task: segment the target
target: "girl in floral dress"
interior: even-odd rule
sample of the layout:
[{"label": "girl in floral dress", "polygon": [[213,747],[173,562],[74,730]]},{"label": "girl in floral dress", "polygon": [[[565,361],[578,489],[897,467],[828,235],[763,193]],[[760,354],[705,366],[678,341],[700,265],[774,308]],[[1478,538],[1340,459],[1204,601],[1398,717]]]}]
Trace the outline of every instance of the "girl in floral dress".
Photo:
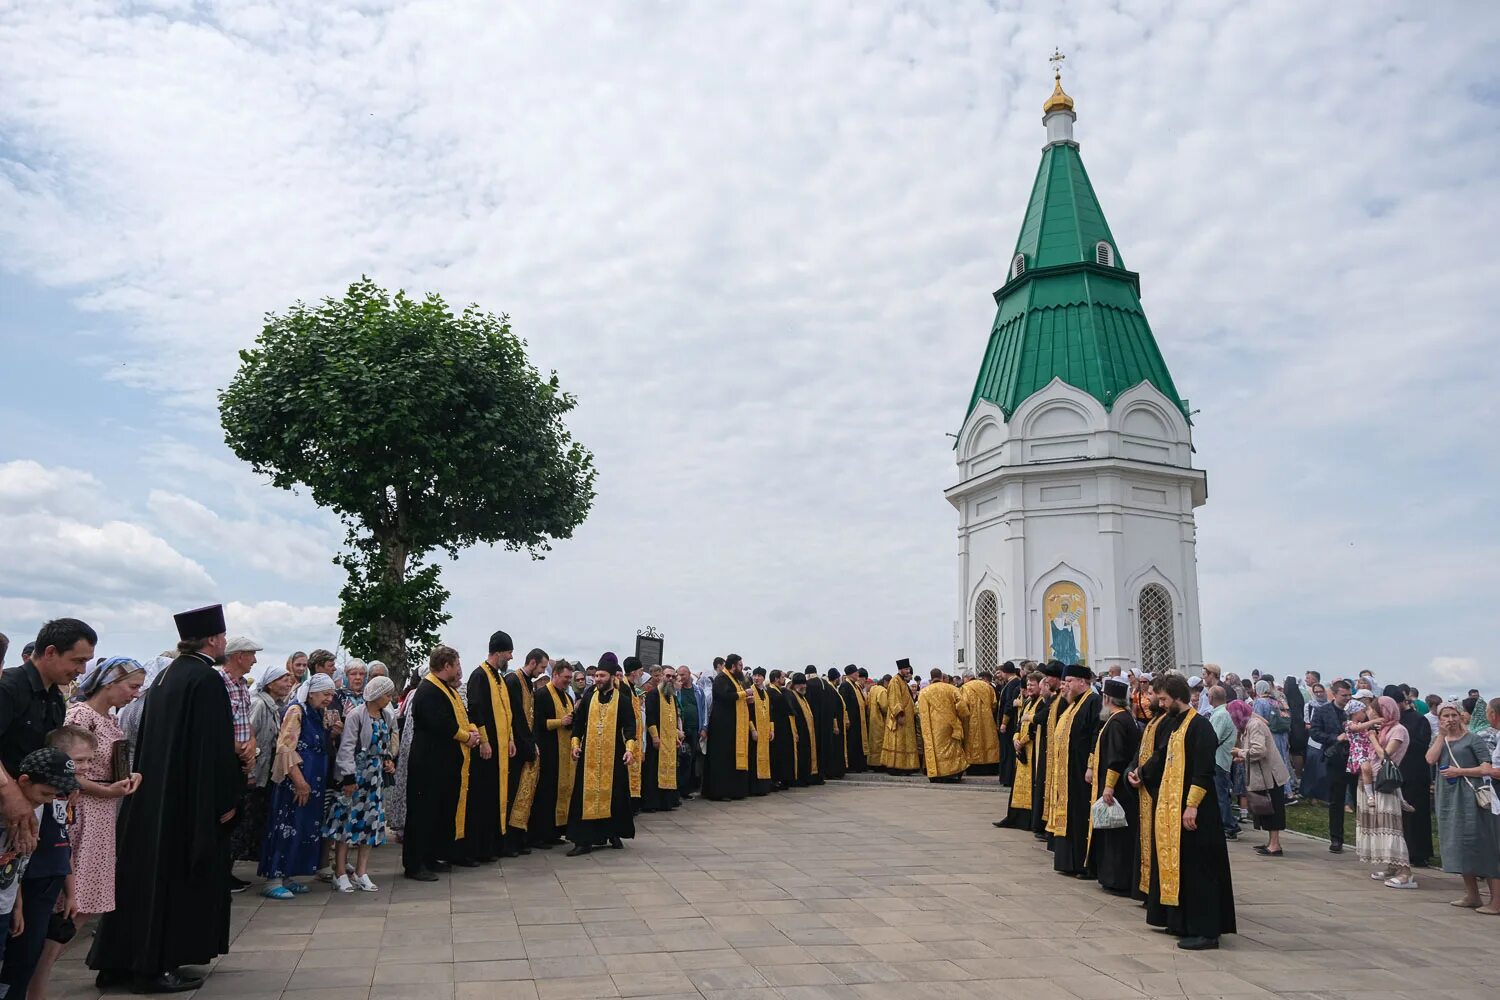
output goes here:
[{"label": "girl in floral dress", "polygon": [[[383,797],[383,776],[394,771],[394,754],[392,729],[384,711],[394,692],[394,684],[386,677],[375,677],[364,690],[362,704],[351,710],[346,719],[335,766],[340,788],[324,835],[336,843],[334,870],[339,873],[333,884],[337,891],[347,893],[359,890],[373,892],[379,889],[369,876],[367,870],[371,849],[384,843],[386,819]],[[350,844],[356,846],[356,858],[352,880],[346,869]]]}]

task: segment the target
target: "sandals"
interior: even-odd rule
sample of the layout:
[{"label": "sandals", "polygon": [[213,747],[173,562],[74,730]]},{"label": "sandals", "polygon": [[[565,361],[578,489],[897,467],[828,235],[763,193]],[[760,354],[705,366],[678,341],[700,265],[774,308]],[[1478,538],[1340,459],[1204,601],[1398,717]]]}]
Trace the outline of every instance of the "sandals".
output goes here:
[{"label": "sandals", "polygon": [[295,898],[295,894],[285,887],[280,885],[270,886],[263,890],[262,894],[264,898],[275,900],[290,900]]},{"label": "sandals", "polygon": [[1254,848],[1254,852],[1260,856],[1271,857],[1282,857],[1285,851],[1280,849],[1274,851],[1270,850],[1266,845],[1259,845]]},{"label": "sandals", "polygon": [[1481,904],[1479,900],[1458,899],[1451,901],[1449,905],[1460,908],[1474,909],[1476,910],[1481,908]]},{"label": "sandals", "polygon": [[1488,915],[1500,915],[1500,906],[1492,904],[1490,905],[1476,908],[1475,912],[1479,914]]},{"label": "sandals", "polygon": [[1370,879],[1377,881],[1383,881],[1392,876],[1391,873],[1385,870],[1371,872]]}]

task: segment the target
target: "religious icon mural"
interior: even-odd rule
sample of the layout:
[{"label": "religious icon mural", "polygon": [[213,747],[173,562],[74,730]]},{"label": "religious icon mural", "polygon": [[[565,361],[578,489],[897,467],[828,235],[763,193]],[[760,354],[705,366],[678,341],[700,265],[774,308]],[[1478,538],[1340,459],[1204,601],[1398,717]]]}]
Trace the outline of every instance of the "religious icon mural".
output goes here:
[{"label": "religious icon mural", "polygon": [[1043,604],[1045,659],[1058,661],[1066,665],[1076,663],[1086,665],[1088,652],[1086,600],[1083,590],[1076,583],[1061,581],[1050,585],[1045,593]]}]

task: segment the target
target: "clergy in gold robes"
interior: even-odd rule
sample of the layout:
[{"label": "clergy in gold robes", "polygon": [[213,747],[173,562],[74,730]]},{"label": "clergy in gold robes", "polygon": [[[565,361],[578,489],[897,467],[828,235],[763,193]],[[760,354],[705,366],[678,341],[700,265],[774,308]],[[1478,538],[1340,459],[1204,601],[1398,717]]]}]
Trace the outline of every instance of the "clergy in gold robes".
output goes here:
[{"label": "clergy in gold robes", "polygon": [[1037,839],[1046,841],[1051,837],[1046,828],[1050,818],[1055,772],[1051,759],[1055,744],[1052,737],[1056,727],[1058,715],[1064,704],[1061,689],[1063,665],[1051,660],[1043,669],[1042,701],[1037,710],[1033,739],[1033,774],[1032,829]]},{"label": "clergy in gold robes", "polygon": [[751,694],[743,686],[742,658],[737,654],[731,654],[713,680],[706,765],[705,798],[714,801],[743,799],[748,795],[752,745],[749,738],[752,707],[750,703]]},{"label": "clergy in gold robes", "polygon": [[797,775],[795,783],[799,788],[825,784],[820,772],[820,748],[818,743],[815,716],[805,696],[807,681],[806,674],[794,671],[789,676],[786,691],[790,699],[791,715],[795,734]]},{"label": "clergy in gold robes", "polygon": [[863,691],[859,683],[859,668],[851,663],[844,670],[844,675],[836,690],[844,703],[845,721],[845,743],[847,755],[847,770],[851,773],[863,773],[868,771],[866,729],[867,714]]},{"label": "clergy in gold robes", "polygon": [[405,877],[418,881],[437,881],[436,872],[448,872],[455,857],[455,842],[465,835],[470,756],[480,751],[484,738],[479,728],[471,724],[456,688],[462,674],[458,652],[441,644],[430,652],[428,673],[412,695],[408,715],[406,745],[410,754],[407,815],[402,851]]},{"label": "clergy in gold robes", "polygon": [[785,790],[797,784],[798,760],[795,722],[791,714],[798,711],[791,693],[786,687],[786,676],[782,670],[772,670],[769,675],[769,683],[765,689],[773,737],[771,744],[771,770],[773,783],[778,790]]},{"label": "clergy in gold robes", "polygon": [[863,686],[867,717],[867,723],[865,729],[866,739],[867,765],[871,771],[885,771],[883,749],[885,729],[885,690],[884,686],[871,680],[865,667],[859,669],[859,683]]},{"label": "clergy in gold robes", "polygon": [[1100,725],[1101,699],[1092,686],[1092,671],[1080,664],[1072,664],[1065,669],[1064,689],[1070,705],[1060,717],[1055,735],[1059,751],[1054,759],[1058,766],[1051,827],[1054,871],[1092,880],[1094,873],[1087,861],[1089,821],[1093,800],[1088,772]]},{"label": "clergy in gold robes", "polygon": [[645,812],[667,811],[675,808],[682,802],[678,791],[677,750],[681,740],[676,703],[675,673],[663,670],[654,687],[650,687],[642,697],[646,734],[644,762],[641,772],[641,809]]},{"label": "clergy in gold robes", "polygon": [[886,687],[885,708],[886,712],[885,733],[882,755],[887,772],[900,775],[913,773],[922,764],[917,749],[916,724],[916,708],[909,688],[912,672],[912,666],[909,659],[903,658],[897,661],[897,674]]},{"label": "clergy in gold robes", "polygon": [[1034,736],[1036,714],[1042,700],[1041,693],[1044,676],[1039,670],[1028,675],[1019,702],[1017,723],[1012,741],[1015,769],[1006,816],[992,825],[1003,828],[1030,829],[1033,800],[1033,763],[1035,755]]},{"label": "clergy in gold robes", "polygon": [[539,767],[537,791],[528,824],[528,840],[533,847],[549,848],[564,841],[575,771],[571,755],[572,719],[574,699],[570,689],[571,667],[566,660],[556,660],[553,666],[550,681],[537,696],[535,702],[534,729],[537,742]]},{"label": "clergy in gold robes", "polygon": [[976,678],[966,681],[959,690],[967,710],[964,748],[970,775],[994,775],[998,772],[1000,749],[997,716],[997,697],[990,673],[984,671]]},{"label": "clergy in gold robes", "polygon": [[942,670],[936,668],[931,671],[931,682],[921,691],[916,706],[917,719],[922,733],[926,771],[929,780],[935,782],[955,782],[961,779],[968,765],[964,740],[968,709],[958,689],[946,681]]},{"label": "clergy in gold robes", "polygon": [[614,849],[623,849],[623,839],[633,838],[635,832],[628,780],[628,765],[638,751],[633,708],[616,655],[610,651],[602,655],[594,674],[595,686],[581,698],[574,712],[572,754],[575,764],[575,776],[566,837],[575,845],[567,856],[585,855],[606,842]]},{"label": "clergy in gold robes", "polygon": [[549,659],[546,652],[537,647],[528,652],[521,668],[506,673],[504,680],[512,720],[511,737],[513,752],[510,757],[508,810],[501,857],[513,857],[530,853],[528,826],[539,777],[537,742],[534,730],[534,683]]},{"label": "clergy in gold robes", "polygon": [[766,691],[767,671],[762,667],[756,667],[746,681],[753,687],[755,696],[751,713],[751,762],[748,787],[750,796],[764,796],[774,790],[772,759],[774,739],[774,729],[771,718],[770,701]]},{"label": "clergy in gold robes", "polygon": [[471,723],[481,729],[488,747],[471,754],[465,832],[456,852],[477,863],[491,863],[500,856],[507,812],[510,759],[508,752],[512,723],[503,678],[513,655],[513,642],[505,631],[497,631],[490,637],[490,653],[469,676],[466,688],[466,705]]},{"label": "clergy in gold robes", "polygon": [[1019,721],[1026,675],[1030,673],[1030,669],[1020,670],[1014,662],[1007,661],[1000,666],[1000,672],[995,679],[999,725],[1000,758],[998,770],[999,783],[1003,786],[1013,787],[1017,762],[1015,752],[1014,739],[1019,729]]},{"label": "clergy in gold robes", "polygon": [[1131,779],[1150,792],[1155,806],[1152,826],[1153,858],[1146,908],[1147,923],[1180,938],[1178,948],[1185,950],[1217,949],[1220,935],[1237,931],[1227,844],[1219,815],[1214,780],[1216,737],[1212,725],[1191,706],[1193,695],[1182,675],[1170,674],[1153,679],[1153,688],[1168,716],[1157,732],[1157,748]]},{"label": "clergy in gold robes", "polygon": [[1129,896],[1135,880],[1135,844],[1138,830],[1137,793],[1123,777],[1135,766],[1141,741],[1141,733],[1128,706],[1129,686],[1125,681],[1109,678],[1104,681],[1101,697],[1104,720],[1099,730],[1087,779],[1091,784],[1092,797],[1112,805],[1118,803],[1125,813],[1126,826],[1110,829],[1096,829],[1090,819],[1088,842],[1088,861],[1103,888],[1114,895]]}]

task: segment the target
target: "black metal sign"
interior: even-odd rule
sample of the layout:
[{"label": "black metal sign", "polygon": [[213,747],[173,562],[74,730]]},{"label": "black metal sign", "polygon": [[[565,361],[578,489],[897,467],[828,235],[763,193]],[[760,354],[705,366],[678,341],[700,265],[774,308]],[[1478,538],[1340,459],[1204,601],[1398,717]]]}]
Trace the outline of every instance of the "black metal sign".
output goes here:
[{"label": "black metal sign", "polygon": [[635,654],[645,668],[662,664],[662,659],[664,647],[664,636],[657,632],[653,626],[649,626],[637,632],[635,644]]}]

